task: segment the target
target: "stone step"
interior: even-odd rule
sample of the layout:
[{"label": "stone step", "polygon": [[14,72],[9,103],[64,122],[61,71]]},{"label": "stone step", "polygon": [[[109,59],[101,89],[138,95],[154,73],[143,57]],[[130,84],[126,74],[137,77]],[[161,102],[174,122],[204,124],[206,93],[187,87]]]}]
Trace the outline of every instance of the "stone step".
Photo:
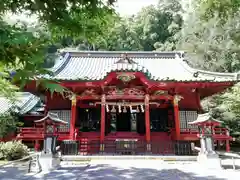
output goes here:
[{"label": "stone step", "polygon": [[99,160],[154,160],[171,161],[197,161],[197,156],[129,156],[125,155],[117,156],[83,156],[75,155],[77,156],[71,155],[65,155],[60,158],[64,161],[82,161]]}]

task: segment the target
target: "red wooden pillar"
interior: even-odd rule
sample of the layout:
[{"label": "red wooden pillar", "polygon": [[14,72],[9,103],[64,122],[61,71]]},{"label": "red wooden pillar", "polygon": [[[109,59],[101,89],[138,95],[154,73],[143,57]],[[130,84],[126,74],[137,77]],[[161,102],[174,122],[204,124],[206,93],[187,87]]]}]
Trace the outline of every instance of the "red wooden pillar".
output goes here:
[{"label": "red wooden pillar", "polygon": [[75,139],[75,129],[76,115],[76,111],[77,107],[76,106],[77,100],[75,96],[73,97],[72,98],[71,113],[70,129],[70,139],[73,140]]},{"label": "red wooden pillar", "polygon": [[105,130],[105,104],[106,100],[105,95],[102,95],[101,100],[101,127],[100,142],[100,151],[104,152],[102,151],[104,151],[104,146]]},{"label": "red wooden pillar", "polygon": [[149,105],[149,96],[147,93],[145,96],[145,120],[146,134],[147,150],[147,151],[151,151],[151,146],[150,142],[151,138],[150,129],[150,114],[149,110],[150,112]]},{"label": "red wooden pillar", "polygon": [[175,124],[176,140],[179,140],[180,138],[180,125],[179,112],[179,108],[178,103],[180,99],[178,98],[180,97],[174,96],[173,100],[174,114]]}]

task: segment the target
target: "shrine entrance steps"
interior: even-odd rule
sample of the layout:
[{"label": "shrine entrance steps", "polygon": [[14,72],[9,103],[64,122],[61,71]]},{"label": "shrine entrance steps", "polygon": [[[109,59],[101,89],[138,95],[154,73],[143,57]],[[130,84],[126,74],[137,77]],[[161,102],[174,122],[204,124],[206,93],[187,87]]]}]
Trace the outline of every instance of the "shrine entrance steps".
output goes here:
[{"label": "shrine entrance steps", "polygon": [[154,160],[170,162],[184,161],[189,162],[193,162],[197,161],[197,156],[173,156],[167,155],[169,156],[153,155],[147,155],[143,156],[137,155],[130,155],[132,156],[126,155],[117,156],[107,155],[93,155],[89,156],[73,155],[63,155],[61,158],[61,160],[67,162],[67,161],[71,162],[75,162],[82,163],[88,162],[92,160],[130,160]]},{"label": "shrine entrance steps", "polygon": [[[61,145],[61,151],[62,155],[73,155],[92,156],[96,156],[94,155],[101,156],[145,156],[162,155],[167,156],[165,155],[172,156],[193,156],[197,153],[193,151],[191,147],[191,142],[185,141],[176,141],[152,140],[149,144],[144,140],[136,140],[132,139],[126,140],[127,139],[117,140],[105,140],[102,145],[99,140],[83,139],[79,141],[63,141]],[[146,148],[150,145],[151,148]]]}]

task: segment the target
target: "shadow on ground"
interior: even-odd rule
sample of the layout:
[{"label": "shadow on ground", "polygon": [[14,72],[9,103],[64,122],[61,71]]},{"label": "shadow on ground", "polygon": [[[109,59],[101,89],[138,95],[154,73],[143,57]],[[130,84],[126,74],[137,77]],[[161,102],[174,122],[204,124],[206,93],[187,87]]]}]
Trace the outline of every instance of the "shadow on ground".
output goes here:
[{"label": "shadow on ground", "polygon": [[217,178],[213,176],[203,177],[197,176],[196,174],[184,172],[178,169],[163,169],[159,170],[147,168],[122,168],[116,167],[109,165],[92,165],[92,166],[68,168],[61,168],[50,173],[46,175],[39,179],[54,180],[63,180],[67,179],[76,180],[125,180],[129,179],[144,180],[226,180],[223,178]]},{"label": "shadow on ground", "polygon": [[18,168],[14,167],[11,167],[12,166],[8,167],[0,167],[0,180],[9,180],[22,179],[26,179],[27,177],[25,176],[26,172],[27,171],[19,170]]},{"label": "shadow on ground", "polygon": [[[222,168],[225,169],[233,169],[233,165],[222,165]],[[235,165],[235,169],[238,170],[240,170],[240,166],[239,165]]]},{"label": "shadow on ground", "polygon": [[187,173],[180,170],[176,168],[170,169],[159,169],[161,170],[146,168],[136,168],[132,167],[126,168],[122,168],[113,166],[113,165],[102,164],[100,165],[87,165],[83,167],[72,167],[60,168],[49,173],[38,177],[28,176],[25,175],[15,168],[11,167],[0,168],[0,180],[21,180],[25,179],[32,180],[125,180],[129,179],[144,180],[227,180],[223,178],[217,178],[214,176],[206,176],[202,177],[193,173]]}]

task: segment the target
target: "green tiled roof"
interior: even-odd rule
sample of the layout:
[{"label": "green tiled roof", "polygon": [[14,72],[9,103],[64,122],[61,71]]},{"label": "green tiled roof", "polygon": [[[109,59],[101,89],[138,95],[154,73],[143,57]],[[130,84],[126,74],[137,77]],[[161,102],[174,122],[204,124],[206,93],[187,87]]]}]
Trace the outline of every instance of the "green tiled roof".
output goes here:
[{"label": "green tiled roof", "polygon": [[25,114],[32,111],[39,105],[40,105],[40,98],[28,92],[17,92],[16,95],[16,100],[13,102],[12,102],[8,99],[5,97],[0,97],[0,114],[7,112],[11,111],[10,110],[20,114]]},{"label": "green tiled roof", "polygon": [[192,68],[188,65],[184,58],[184,52],[118,52],[108,51],[104,52],[100,51],[70,51],[66,50],[63,54],[64,54],[57,62],[53,68],[51,69],[54,75],[52,76],[47,76],[47,78],[51,79],[71,81],[82,80],[90,81],[103,79],[111,72],[118,71],[126,71],[143,72],[149,79],[157,81],[202,81],[219,82],[238,81],[239,77],[237,73],[219,73],[200,70]]}]

